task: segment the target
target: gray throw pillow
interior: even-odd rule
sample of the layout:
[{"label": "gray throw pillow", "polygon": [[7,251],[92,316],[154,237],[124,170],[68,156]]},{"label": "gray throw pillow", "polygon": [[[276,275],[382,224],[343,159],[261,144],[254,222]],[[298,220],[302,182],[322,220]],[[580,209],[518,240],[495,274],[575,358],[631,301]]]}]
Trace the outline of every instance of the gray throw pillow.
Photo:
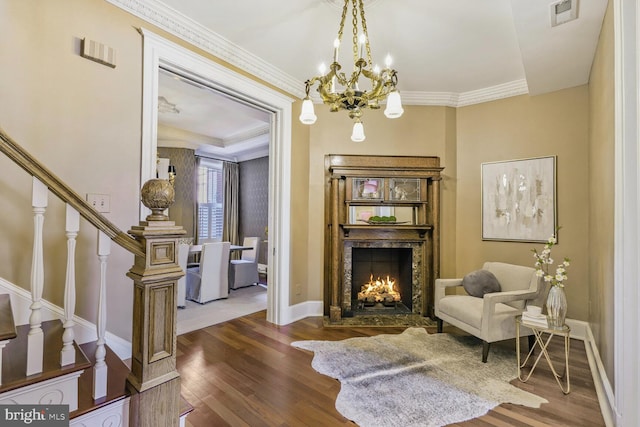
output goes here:
[{"label": "gray throw pillow", "polygon": [[462,280],[462,286],[469,295],[481,298],[487,293],[499,292],[501,288],[500,284],[494,274],[487,270],[480,269],[472,272],[466,275]]}]

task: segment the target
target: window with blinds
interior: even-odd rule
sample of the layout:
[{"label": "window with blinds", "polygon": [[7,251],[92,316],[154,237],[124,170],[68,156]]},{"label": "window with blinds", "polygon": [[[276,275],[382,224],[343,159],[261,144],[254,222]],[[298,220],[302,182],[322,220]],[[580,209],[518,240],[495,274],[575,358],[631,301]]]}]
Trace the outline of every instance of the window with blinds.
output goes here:
[{"label": "window with blinds", "polygon": [[197,185],[197,198],[198,244],[210,242],[221,241],[223,228],[223,205],[224,183],[223,177],[222,162],[218,161],[201,158],[198,166]]}]

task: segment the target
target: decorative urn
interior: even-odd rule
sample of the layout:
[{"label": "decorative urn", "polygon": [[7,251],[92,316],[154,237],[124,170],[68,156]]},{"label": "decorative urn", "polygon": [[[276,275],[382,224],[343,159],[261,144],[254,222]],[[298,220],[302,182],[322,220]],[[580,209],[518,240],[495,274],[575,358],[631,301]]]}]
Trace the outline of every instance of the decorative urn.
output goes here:
[{"label": "decorative urn", "polygon": [[143,186],[141,190],[141,202],[153,212],[145,218],[148,221],[164,221],[170,219],[162,212],[175,202],[175,191],[169,180],[161,179],[149,179]]}]

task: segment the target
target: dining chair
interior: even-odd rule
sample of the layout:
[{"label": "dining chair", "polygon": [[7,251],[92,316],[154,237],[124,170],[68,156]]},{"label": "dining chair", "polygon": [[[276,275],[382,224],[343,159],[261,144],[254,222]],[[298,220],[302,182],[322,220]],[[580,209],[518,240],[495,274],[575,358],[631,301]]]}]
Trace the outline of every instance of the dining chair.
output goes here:
[{"label": "dining chair", "polygon": [[242,246],[253,248],[243,250],[242,253],[241,259],[237,260],[231,260],[229,267],[229,289],[236,289],[254,285],[259,282],[258,269],[258,259],[259,237],[244,237]]},{"label": "dining chair", "polygon": [[187,299],[203,304],[207,302],[228,297],[228,278],[230,246],[230,242],[218,242],[214,243],[208,243],[203,245],[199,267],[187,268]]},{"label": "dining chair", "polygon": [[189,255],[189,251],[190,245],[186,243],[180,243],[178,246],[178,264],[185,273],[186,274],[177,281],[177,294],[176,301],[177,307],[181,308],[185,308],[186,290],[186,281],[187,263]]}]

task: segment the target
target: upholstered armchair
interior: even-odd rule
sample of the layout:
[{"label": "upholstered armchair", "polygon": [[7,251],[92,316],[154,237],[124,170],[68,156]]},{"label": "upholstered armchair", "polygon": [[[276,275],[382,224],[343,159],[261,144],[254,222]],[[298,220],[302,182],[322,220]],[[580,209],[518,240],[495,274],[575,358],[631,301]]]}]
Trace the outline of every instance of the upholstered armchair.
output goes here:
[{"label": "upholstered armchair", "polygon": [[[443,321],[463,330],[483,340],[482,361],[486,363],[491,343],[516,337],[515,318],[523,312],[527,305],[533,305],[542,306],[545,286],[543,280],[537,277],[535,268],[497,262],[486,262],[481,269],[491,272],[499,283],[500,291],[496,292],[486,293],[481,297],[474,296],[458,291],[454,294],[446,295],[446,288],[462,287],[463,279],[436,279],[435,284],[435,314],[437,318],[437,331],[442,333]],[[519,336],[529,336],[529,344],[532,344],[533,333],[529,328],[521,327]]]}]

